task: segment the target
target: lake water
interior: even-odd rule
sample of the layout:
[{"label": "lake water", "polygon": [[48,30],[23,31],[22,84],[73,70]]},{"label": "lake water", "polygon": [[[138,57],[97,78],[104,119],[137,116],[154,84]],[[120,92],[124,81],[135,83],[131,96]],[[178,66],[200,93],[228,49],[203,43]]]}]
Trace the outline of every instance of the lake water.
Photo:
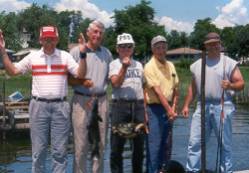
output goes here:
[{"label": "lake water", "polygon": [[[26,173],[31,172],[31,150],[29,137],[29,133],[19,133],[14,135],[9,133],[9,139],[4,143],[0,145],[0,173]],[[249,108],[238,108],[236,115],[233,122],[233,146],[234,170],[249,170]],[[191,118],[187,119],[180,118],[175,121],[174,125],[173,138],[173,148],[172,159],[176,160],[180,162],[185,166],[186,158],[187,146],[188,142]],[[217,144],[216,139],[213,134],[211,138],[207,145],[208,147],[207,152],[207,168],[213,170],[215,167]],[[131,155],[129,142],[128,141],[125,147],[124,160],[124,173],[131,173],[131,166],[130,157]],[[108,142],[105,154],[104,163],[105,161],[105,173],[110,173],[109,163],[110,147]],[[68,165],[67,172],[72,173],[72,164],[73,158],[72,149],[69,149],[68,161]],[[48,171],[49,169],[50,157],[48,157],[46,162],[47,162]]]}]

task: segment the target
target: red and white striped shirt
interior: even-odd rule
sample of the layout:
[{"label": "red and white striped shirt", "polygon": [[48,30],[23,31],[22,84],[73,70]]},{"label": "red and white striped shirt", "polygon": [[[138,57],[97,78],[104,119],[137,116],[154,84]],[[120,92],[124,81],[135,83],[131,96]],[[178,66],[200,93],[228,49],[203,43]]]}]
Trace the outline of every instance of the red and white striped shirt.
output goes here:
[{"label": "red and white striped shirt", "polygon": [[42,49],[36,52],[32,52],[21,60],[19,63],[15,63],[15,67],[23,73],[30,71],[32,72],[32,95],[35,96],[45,98],[61,98],[67,96],[68,85],[67,78],[67,74],[68,72],[77,77],[78,65],[70,54],[65,51],[60,50],[55,48],[55,52],[51,55],[46,55]]}]

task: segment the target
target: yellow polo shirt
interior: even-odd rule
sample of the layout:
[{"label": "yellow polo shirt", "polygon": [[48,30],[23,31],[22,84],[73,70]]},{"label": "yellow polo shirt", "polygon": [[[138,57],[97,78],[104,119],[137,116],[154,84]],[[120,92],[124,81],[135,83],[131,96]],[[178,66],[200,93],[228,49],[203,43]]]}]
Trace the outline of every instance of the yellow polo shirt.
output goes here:
[{"label": "yellow polo shirt", "polygon": [[152,87],[159,86],[163,94],[170,103],[172,101],[173,93],[174,88],[178,87],[179,81],[175,68],[172,62],[165,60],[165,64],[160,63],[155,57],[152,57],[149,62],[145,65],[144,69],[144,73],[145,79],[146,80],[145,87],[146,95],[145,95],[148,104],[156,103],[160,103],[159,99],[152,88]]}]

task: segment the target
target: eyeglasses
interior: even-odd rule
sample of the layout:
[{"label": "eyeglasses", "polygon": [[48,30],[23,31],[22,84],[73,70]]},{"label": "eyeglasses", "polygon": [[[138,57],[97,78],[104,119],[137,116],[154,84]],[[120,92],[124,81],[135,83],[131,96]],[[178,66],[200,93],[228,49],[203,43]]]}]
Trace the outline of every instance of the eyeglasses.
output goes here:
[{"label": "eyeglasses", "polygon": [[121,44],[117,46],[120,48],[129,48],[129,49],[133,47],[133,45],[131,44]]}]

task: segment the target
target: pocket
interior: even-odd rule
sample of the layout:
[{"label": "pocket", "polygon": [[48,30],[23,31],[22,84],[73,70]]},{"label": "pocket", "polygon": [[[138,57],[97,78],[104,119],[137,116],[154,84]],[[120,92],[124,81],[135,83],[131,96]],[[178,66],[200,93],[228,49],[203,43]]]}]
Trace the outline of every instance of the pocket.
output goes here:
[{"label": "pocket", "polygon": [[45,109],[41,103],[36,101],[33,99],[32,99],[29,105],[29,113],[30,121],[32,118],[39,117],[39,116],[42,111],[43,113]]},{"label": "pocket", "polygon": [[235,110],[235,106],[232,104],[225,104],[224,107],[224,112],[225,116],[230,117],[228,118],[232,118],[233,113],[234,115]]},{"label": "pocket", "polygon": [[194,112],[192,117],[201,117],[201,106],[197,106],[196,110]]}]

